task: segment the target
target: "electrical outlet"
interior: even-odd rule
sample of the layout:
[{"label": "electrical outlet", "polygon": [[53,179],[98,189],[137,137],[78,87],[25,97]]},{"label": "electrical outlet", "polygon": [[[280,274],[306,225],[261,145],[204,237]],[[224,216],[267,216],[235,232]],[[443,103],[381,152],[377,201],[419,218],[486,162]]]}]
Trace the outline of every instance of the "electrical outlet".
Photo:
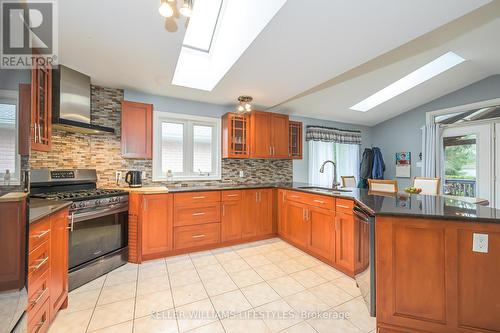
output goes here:
[{"label": "electrical outlet", "polygon": [[122,172],[120,171],[116,171],[115,174],[115,180],[117,184],[121,181]]},{"label": "electrical outlet", "polygon": [[146,171],[142,171],[141,174],[141,179],[146,179]]},{"label": "electrical outlet", "polygon": [[486,253],[488,253],[488,234],[481,234],[473,233],[473,249],[472,247],[473,252]]},{"label": "electrical outlet", "polygon": [[245,174],[243,170],[240,170],[239,172],[239,176],[240,178],[244,178],[245,176]]}]

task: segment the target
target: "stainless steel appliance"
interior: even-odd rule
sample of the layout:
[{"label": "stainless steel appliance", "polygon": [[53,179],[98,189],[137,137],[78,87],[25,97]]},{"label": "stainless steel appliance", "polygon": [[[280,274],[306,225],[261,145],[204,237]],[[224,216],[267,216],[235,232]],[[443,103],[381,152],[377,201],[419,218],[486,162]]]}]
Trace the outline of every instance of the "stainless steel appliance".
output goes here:
[{"label": "stainless steel appliance", "polygon": [[52,116],[53,128],[58,128],[66,131],[90,134],[98,134],[115,133],[114,129],[112,128],[92,124],[90,115],[91,105],[91,80],[89,76],[62,65],[60,65],[53,70],[52,105]]},{"label": "stainless steel appliance", "polygon": [[128,254],[127,240],[128,234],[128,193],[122,190],[114,189],[96,189],[97,178],[96,170],[89,169],[67,170],[55,170],[41,169],[32,171],[31,178],[31,196],[37,198],[72,201],[74,203],[70,206],[69,243],[69,290],[74,289],[126,263]]},{"label": "stainless steel appliance", "polygon": [[129,187],[133,188],[142,187],[141,171],[130,171],[126,173],[125,180],[129,185]]},{"label": "stainless steel appliance", "polygon": [[363,269],[356,274],[355,278],[369,312],[372,317],[376,315],[375,262],[375,217],[358,205],[356,205],[353,210],[355,218],[359,224],[359,244],[360,254],[363,264]]}]

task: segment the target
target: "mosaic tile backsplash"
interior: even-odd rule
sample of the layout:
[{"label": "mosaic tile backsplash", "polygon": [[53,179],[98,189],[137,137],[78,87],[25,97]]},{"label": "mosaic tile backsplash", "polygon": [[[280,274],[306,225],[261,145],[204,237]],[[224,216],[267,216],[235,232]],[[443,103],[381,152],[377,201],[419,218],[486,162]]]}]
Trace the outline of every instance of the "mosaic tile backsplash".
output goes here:
[{"label": "mosaic tile backsplash", "polygon": [[[87,135],[63,131],[54,129],[52,133],[52,150],[48,152],[39,152],[33,151],[30,157],[30,165],[31,169],[38,168],[65,169],[78,168],[97,168],[99,178],[98,187],[115,187],[115,171],[122,171],[122,180],[118,186],[125,186],[123,179],[125,172],[129,170],[140,170],[146,172],[146,179],[142,181],[145,185],[152,184],[152,159],[125,159],[121,157],[120,131],[121,117],[121,102],[125,96],[123,90],[97,86],[91,86],[91,119],[92,123],[116,129],[114,135]],[[293,172],[291,160],[241,159],[242,160],[222,159],[222,183],[252,183],[291,182]],[[238,171],[243,171],[245,176],[240,179]]]}]

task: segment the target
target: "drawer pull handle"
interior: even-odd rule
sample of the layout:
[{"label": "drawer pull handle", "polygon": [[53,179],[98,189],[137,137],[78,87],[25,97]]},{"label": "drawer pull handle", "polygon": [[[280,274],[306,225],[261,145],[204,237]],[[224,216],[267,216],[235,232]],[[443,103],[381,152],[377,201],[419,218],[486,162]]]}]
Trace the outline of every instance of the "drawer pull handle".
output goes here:
[{"label": "drawer pull handle", "polygon": [[207,197],[204,196],[193,196],[192,199],[203,199]]},{"label": "drawer pull handle", "polygon": [[37,234],[29,236],[32,238],[36,238],[40,239],[41,238],[48,234],[50,231],[50,229],[46,230]]},{"label": "drawer pull handle", "polygon": [[34,265],[30,266],[30,270],[31,269],[34,271],[38,270],[41,267],[48,261],[49,257],[48,256],[43,259],[40,259],[38,264],[36,265]]},{"label": "drawer pull handle", "polygon": [[228,194],[227,197],[234,197],[238,196],[238,194]]},{"label": "drawer pull handle", "polygon": [[192,238],[197,239],[206,237],[205,236],[205,234],[201,234],[199,235],[193,235]]},{"label": "drawer pull handle", "polygon": [[31,301],[31,305],[34,306],[42,299],[48,289],[46,288],[44,289],[40,292],[38,296],[35,300]]},{"label": "drawer pull handle", "polygon": [[203,212],[199,212],[201,213],[194,213],[191,215],[195,216],[199,216],[204,215],[206,214]]},{"label": "drawer pull handle", "polygon": [[349,209],[350,207],[349,206],[337,204],[336,206],[340,208],[342,208]]},{"label": "drawer pull handle", "polygon": [[313,202],[317,203],[324,204],[325,202],[321,200],[313,200]]}]

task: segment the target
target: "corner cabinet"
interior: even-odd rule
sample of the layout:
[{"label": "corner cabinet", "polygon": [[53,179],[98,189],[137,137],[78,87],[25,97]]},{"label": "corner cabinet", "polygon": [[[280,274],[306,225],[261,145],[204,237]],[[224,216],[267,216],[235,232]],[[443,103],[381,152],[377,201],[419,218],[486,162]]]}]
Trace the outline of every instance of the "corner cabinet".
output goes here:
[{"label": "corner cabinet", "polygon": [[302,152],[303,126],[302,122],[290,121],[289,124],[289,155],[291,159],[302,159]]},{"label": "corner cabinet", "polygon": [[42,151],[47,152],[51,150],[52,112],[52,68],[48,65],[37,65],[32,69],[31,88],[31,149],[37,151]]},{"label": "corner cabinet", "polygon": [[122,101],[122,108],[121,131],[121,139],[122,157],[127,158],[135,158],[152,159],[152,118],[153,106],[154,105],[127,101]]},{"label": "corner cabinet", "polygon": [[241,115],[234,113],[226,113],[222,119],[222,158],[249,158],[249,117],[245,115]]}]

